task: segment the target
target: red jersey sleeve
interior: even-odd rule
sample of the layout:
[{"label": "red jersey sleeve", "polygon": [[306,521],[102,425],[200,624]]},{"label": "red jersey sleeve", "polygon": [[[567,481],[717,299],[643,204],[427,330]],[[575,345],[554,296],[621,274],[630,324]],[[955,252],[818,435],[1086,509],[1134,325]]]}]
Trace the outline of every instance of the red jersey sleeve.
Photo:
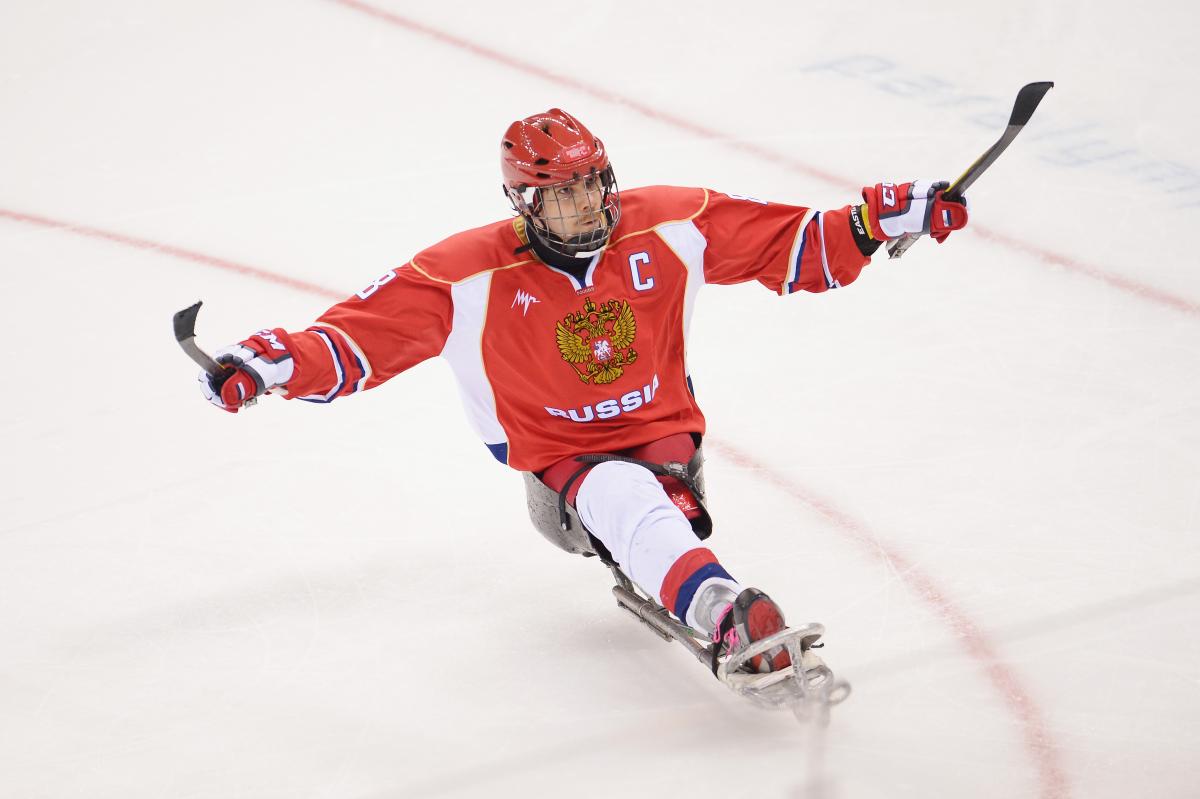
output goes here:
[{"label": "red jersey sleeve", "polygon": [[313,325],[303,332],[288,334],[286,343],[293,359],[293,372],[285,387],[287,397],[323,402],[377,386],[403,371],[441,352],[449,334],[453,318],[452,300],[448,284],[430,279],[410,264],[387,273],[360,292],[326,311]]},{"label": "red jersey sleeve", "polygon": [[870,259],[860,251],[851,231],[848,206],[837,210],[822,212],[803,207],[763,201],[709,191],[706,205],[693,221],[707,242],[704,263],[704,275],[706,283],[731,284],[755,280],[781,295],[799,291],[820,292],[854,282]]}]

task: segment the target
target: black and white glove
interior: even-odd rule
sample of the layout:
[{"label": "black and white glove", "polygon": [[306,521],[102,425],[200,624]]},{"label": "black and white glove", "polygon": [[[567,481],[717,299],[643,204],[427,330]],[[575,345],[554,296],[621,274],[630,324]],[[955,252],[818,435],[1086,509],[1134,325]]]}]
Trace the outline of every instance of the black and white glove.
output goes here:
[{"label": "black and white glove", "polygon": [[947,200],[944,195],[949,183],[920,180],[906,183],[881,183],[863,189],[864,204],[857,209],[869,226],[868,234],[877,241],[892,240],[908,234],[917,235],[929,234],[941,244],[953,231],[964,227],[968,220],[968,209],[965,196],[961,201]]},{"label": "black and white glove", "polygon": [[214,353],[214,359],[226,369],[215,377],[203,371],[197,376],[202,393],[209,402],[224,410],[235,413],[241,408],[253,403],[257,397],[287,383],[291,378],[293,370],[292,356],[283,342],[288,336],[281,330],[262,330],[240,343],[221,348]]}]

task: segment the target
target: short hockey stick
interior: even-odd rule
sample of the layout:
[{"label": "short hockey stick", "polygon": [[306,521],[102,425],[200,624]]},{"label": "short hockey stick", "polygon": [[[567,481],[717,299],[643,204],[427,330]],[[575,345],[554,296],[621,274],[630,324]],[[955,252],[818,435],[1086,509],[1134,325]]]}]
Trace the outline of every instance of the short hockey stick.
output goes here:
[{"label": "short hockey stick", "polygon": [[[193,305],[175,313],[173,317],[173,327],[176,340],[185,353],[210,376],[210,383],[214,391],[219,393],[222,385],[235,371],[232,367],[221,364],[215,360],[195,343],[195,324],[202,301],[199,301]],[[243,402],[241,407],[248,407],[256,404],[258,398],[252,397]]]},{"label": "short hockey stick", "polygon": [[[953,201],[961,200],[966,191],[997,159],[1021,131],[1036,109],[1044,96],[1055,84],[1050,81],[1026,84],[1018,93],[1005,131],[998,141],[980,156],[945,192],[945,199]],[[907,234],[888,245],[889,258],[899,258],[920,236],[913,234]]]},{"label": "short hockey stick", "polygon": [[202,301],[196,303],[174,314],[173,319],[174,335],[182,350],[207,373],[214,378],[220,376],[228,370],[217,362],[209,355],[199,348],[195,341],[195,324]]}]

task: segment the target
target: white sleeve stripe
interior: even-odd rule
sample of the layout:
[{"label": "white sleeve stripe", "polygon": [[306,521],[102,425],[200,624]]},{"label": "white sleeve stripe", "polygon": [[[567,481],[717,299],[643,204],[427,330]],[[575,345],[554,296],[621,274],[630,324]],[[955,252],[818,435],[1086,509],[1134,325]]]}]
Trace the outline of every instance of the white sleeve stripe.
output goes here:
[{"label": "white sleeve stripe", "polygon": [[373,367],[363,351],[356,341],[344,331],[336,326],[325,323],[314,323],[314,327],[318,326],[327,328],[337,333],[344,341],[360,362],[363,374],[361,378],[356,384],[354,391],[362,391],[367,381],[373,374]]},{"label": "white sleeve stripe", "polygon": [[818,215],[818,223],[820,234],[820,249],[822,264],[828,288],[839,288],[840,284],[833,278],[829,268],[827,254],[825,245],[824,224],[824,215]]},{"label": "white sleeve stripe", "polygon": [[[341,391],[345,384],[345,374],[333,343],[329,336],[325,332],[318,330],[312,331],[319,335],[329,350],[336,374],[337,379],[337,383],[333,389],[322,397],[326,402],[330,402]],[[321,395],[310,395],[315,397]]]},{"label": "white sleeve stripe", "polygon": [[785,280],[782,293],[789,294],[795,291],[790,287],[798,282],[800,277],[801,262],[807,242],[806,230],[817,211],[809,209],[801,220],[790,255],[790,264],[794,265],[790,280]]}]

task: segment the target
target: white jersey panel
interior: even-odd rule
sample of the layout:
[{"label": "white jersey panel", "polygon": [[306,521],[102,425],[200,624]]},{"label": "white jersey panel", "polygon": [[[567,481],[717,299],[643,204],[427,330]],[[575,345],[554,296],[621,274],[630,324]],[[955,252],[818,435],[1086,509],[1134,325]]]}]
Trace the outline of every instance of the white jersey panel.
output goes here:
[{"label": "white jersey panel", "polygon": [[449,363],[455,375],[460,395],[470,423],[485,443],[491,446],[507,443],[507,436],[498,420],[494,395],[484,367],[482,352],[482,332],[486,319],[492,274],[488,272],[451,287],[453,314],[451,330],[441,354]]},{"label": "white jersey panel", "polygon": [[[659,236],[681,260],[687,269],[683,320],[685,349],[687,344],[696,297],[704,283],[704,256],[707,245],[707,241],[694,223],[689,220],[661,225],[655,230]],[[690,376],[690,370],[685,361],[685,373]]]}]

